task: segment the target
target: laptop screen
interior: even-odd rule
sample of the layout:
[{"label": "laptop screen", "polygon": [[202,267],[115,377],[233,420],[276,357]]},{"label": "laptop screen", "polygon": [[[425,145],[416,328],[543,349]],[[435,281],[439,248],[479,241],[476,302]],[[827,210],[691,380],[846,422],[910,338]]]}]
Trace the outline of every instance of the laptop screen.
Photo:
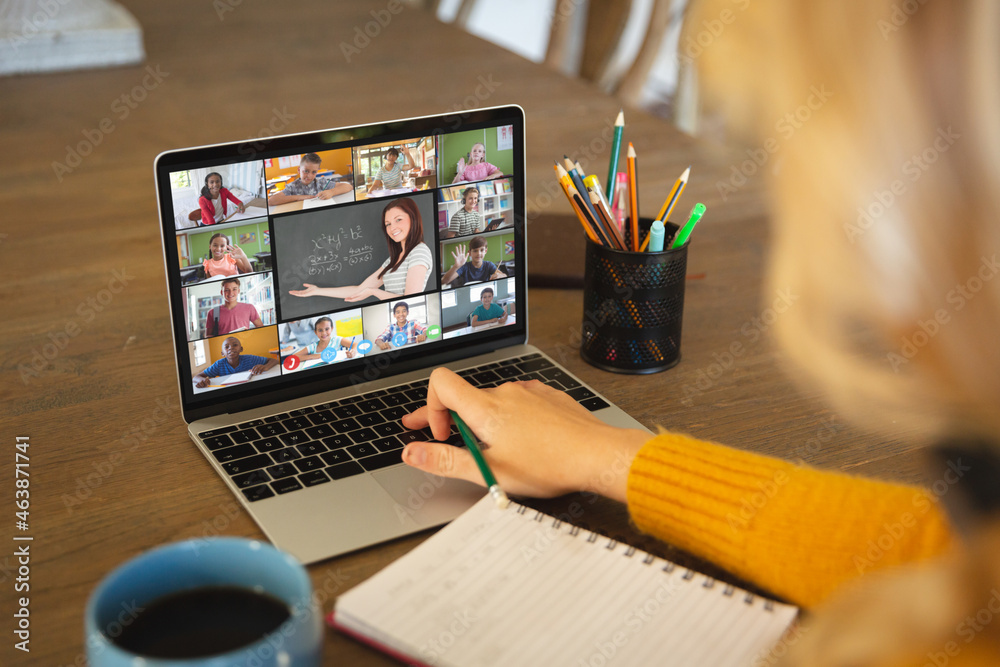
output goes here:
[{"label": "laptop screen", "polygon": [[237,411],[363,382],[525,342],[524,132],[523,111],[518,107],[503,107],[166,152],[157,158],[155,169],[164,245],[164,257],[182,402],[186,419]]}]

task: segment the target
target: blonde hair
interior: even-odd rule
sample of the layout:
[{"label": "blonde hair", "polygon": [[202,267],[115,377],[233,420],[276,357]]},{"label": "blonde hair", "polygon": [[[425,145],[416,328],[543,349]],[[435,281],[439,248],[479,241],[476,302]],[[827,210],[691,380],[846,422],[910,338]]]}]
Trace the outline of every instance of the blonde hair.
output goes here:
[{"label": "blonde hair", "polygon": [[769,290],[789,289],[800,298],[774,326],[779,340],[810,379],[819,382],[837,407],[868,424],[889,425],[893,419],[936,432],[961,426],[1000,433],[1000,279],[995,255],[1000,254],[1000,75],[1000,4],[992,0],[956,0],[934,4],[891,0],[850,3],[785,1],[707,0],[693,7],[680,43],[680,60],[697,67],[706,103],[725,108],[728,127],[742,131],[753,146],[778,145],[765,169],[774,224],[773,254],[768,277]]}]

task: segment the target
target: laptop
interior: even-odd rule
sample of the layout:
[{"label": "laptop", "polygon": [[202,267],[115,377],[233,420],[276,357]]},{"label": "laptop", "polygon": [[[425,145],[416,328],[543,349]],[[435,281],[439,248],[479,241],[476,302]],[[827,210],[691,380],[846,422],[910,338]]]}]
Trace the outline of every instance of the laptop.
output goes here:
[{"label": "laptop", "polygon": [[[444,365],[479,387],[493,387],[508,381],[537,379],[566,392],[604,421],[621,427],[644,427],[528,343],[525,207],[525,119],[521,107],[509,106],[431,116],[169,151],[156,157],[155,173],[174,348],[183,416],[189,435],[214,470],[273,543],[307,564],[449,522],[483,496],[482,486],[428,475],[402,464],[400,452],[408,441],[431,438],[430,432],[412,432],[401,426],[400,417],[425,403],[429,372]],[[441,247],[448,203],[442,190],[455,180],[457,160],[479,142],[485,146],[488,161],[504,172],[497,196],[513,214],[514,226],[481,233],[488,241],[488,259],[511,269],[505,279],[469,280],[459,288],[443,289],[442,278],[452,263]],[[365,189],[374,179],[383,181],[382,197]],[[201,224],[192,228],[189,217],[195,208],[202,212]],[[506,303],[506,319],[489,316]],[[486,325],[470,326],[473,311]],[[463,446],[454,429],[448,444]],[[331,170],[340,176],[332,180],[318,174]]]}]

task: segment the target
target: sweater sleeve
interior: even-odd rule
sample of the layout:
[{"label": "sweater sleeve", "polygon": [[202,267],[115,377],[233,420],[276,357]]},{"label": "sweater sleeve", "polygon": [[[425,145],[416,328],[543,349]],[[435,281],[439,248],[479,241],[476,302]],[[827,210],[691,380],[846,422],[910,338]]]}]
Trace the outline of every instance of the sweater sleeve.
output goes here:
[{"label": "sweater sleeve", "polygon": [[639,529],[688,551],[803,607],[814,607],[839,586],[870,571],[930,558],[945,551],[953,539],[944,514],[932,494],[921,488],[864,479],[833,472],[822,471],[664,431],[645,444],[635,458],[629,472],[627,497],[630,513]]},{"label": "sweater sleeve", "polygon": [[232,202],[238,206],[242,204],[241,200],[234,195],[233,195],[231,191],[225,188],[221,188],[221,192],[224,196],[224,200],[228,200]]},{"label": "sweater sleeve", "polygon": [[211,201],[204,196],[201,196],[198,201],[202,216],[202,225],[211,225],[215,224],[214,211],[214,206]]}]

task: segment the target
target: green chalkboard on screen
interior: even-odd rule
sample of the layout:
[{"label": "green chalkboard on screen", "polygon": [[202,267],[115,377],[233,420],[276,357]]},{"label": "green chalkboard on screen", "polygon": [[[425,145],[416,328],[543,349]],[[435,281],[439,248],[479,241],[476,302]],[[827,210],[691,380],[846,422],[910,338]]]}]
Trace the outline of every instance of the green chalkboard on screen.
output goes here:
[{"label": "green chalkboard on screen", "polygon": [[[329,296],[294,297],[289,291],[304,289],[306,283],[322,287],[358,286],[379,269],[390,256],[388,241],[383,230],[384,211],[400,198],[395,197],[319,208],[275,218],[272,222],[279,314],[281,322],[378,302],[373,296],[356,303]],[[419,212],[424,242],[433,251],[435,244],[434,216],[435,204],[433,191],[405,197],[413,200]],[[431,275],[427,283],[427,290],[436,288],[435,276]]]}]

